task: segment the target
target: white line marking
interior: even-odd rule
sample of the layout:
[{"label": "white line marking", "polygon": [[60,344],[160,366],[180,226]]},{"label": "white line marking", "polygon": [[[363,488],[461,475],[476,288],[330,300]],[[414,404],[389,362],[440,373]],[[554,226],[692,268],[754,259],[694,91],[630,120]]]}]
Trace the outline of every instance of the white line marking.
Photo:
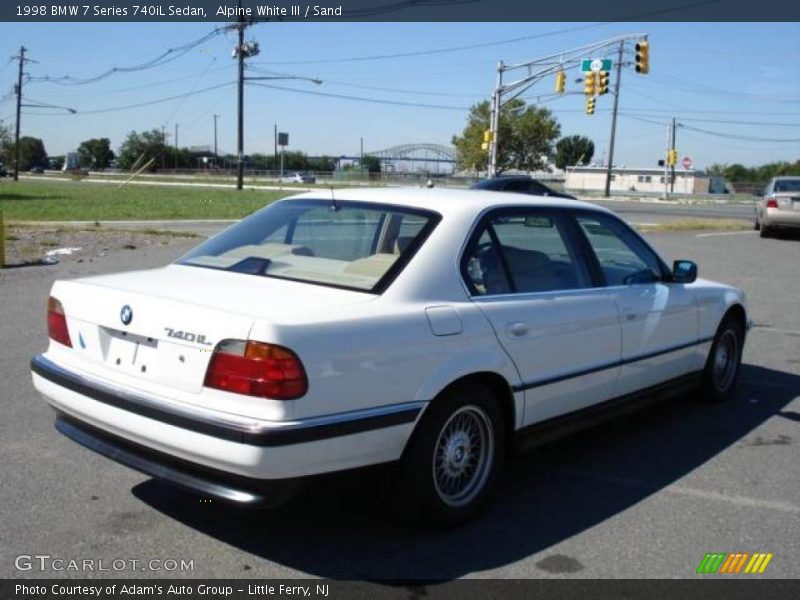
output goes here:
[{"label": "white line marking", "polygon": [[695,237],[703,237],[722,236],[737,235],[750,234],[754,234],[758,232],[754,231],[737,231],[733,232],[711,233],[699,234]]},{"label": "white line marking", "polygon": [[[679,495],[723,502],[740,506],[791,513],[800,513],[800,506],[788,502],[774,501],[735,495],[731,495],[674,484],[660,488],[664,491]],[[574,477],[599,481],[632,488],[653,489],[654,485],[642,480],[577,471],[571,471],[565,474]]]},{"label": "white line marking", "polygon": [[796,505],[789,503],[752,498],[738,495],[730,495],[688,487],[673,485],[665,487],[667,491],[681,495],[694,497],[709,500],[715,500],[746,507],[774,510],[783,512],[794,513],[800,513],[800,508]]}]

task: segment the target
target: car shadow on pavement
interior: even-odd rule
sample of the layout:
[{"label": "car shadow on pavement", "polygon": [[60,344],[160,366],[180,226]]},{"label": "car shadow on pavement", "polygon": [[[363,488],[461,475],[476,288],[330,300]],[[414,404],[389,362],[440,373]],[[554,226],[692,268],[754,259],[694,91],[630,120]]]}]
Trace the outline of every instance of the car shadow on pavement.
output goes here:
[{"label": "car shadow on pavement", "polygon": [[[301,497],[278,509],[255,511],[218,504],[201,503],[199,499],[152,480],[134,487],[135,496],[158,511],[226,544],[286,567],[324,578],[385,580],[416,579],[450,580],[471,573],[510,565],[587,530],[666,488],[734,444],[765,444],[761,438],[749,440],[752,431],[770,417],[784,418],[784,408],[800,391],[800,376],[751,365],[743,365],[738,390],[732,402],[708,405],[689,395],[654,405],[620,419],[575,434],[510,461],[493,503],[475,520],[451,531],[425,531],[388,517],[378,494],[381,481],[378,474],[327,478],[311,486]],[[578,573],[584,568],[576,558],[555,554],[536,563],[542,574]],[[242,558],[240,577],[254,574],[251,564],[259,559]]]}]

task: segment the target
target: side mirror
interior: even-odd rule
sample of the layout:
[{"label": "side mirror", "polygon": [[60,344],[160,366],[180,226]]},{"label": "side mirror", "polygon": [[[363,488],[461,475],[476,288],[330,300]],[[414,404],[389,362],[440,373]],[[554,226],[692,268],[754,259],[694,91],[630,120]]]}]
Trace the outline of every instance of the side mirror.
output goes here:
[{"label": "side mirror", "polygon": [[672,282],[686,284],[694,282],[697,277],[697,265],[693,261],[687,260],[677,260],[673,262],[672,277]]}]

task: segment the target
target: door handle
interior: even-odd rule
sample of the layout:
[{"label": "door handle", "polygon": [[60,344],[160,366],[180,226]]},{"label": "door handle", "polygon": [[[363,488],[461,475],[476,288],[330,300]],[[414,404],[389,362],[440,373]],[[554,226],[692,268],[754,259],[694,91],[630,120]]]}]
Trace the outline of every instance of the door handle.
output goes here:
[{"label": "door handle", "polygon": [[508,333],[512,335],[517,337],[525,335],[528,331],[528,327],[526,323],[522,322],[515,322],[507,324],[507,329]]}]

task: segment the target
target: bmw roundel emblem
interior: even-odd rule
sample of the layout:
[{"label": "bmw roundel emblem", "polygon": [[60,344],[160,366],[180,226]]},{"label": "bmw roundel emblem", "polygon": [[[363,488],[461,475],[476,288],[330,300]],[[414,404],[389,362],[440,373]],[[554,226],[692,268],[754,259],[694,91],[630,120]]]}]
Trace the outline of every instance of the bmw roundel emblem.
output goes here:
[{"label": "bmw roundel emblem", "polygon": [[133,311],[129,305],[124,305],[121,310],[120,315],[121,320],[124,325],[128,325],[131,323],[133,316]]}]

